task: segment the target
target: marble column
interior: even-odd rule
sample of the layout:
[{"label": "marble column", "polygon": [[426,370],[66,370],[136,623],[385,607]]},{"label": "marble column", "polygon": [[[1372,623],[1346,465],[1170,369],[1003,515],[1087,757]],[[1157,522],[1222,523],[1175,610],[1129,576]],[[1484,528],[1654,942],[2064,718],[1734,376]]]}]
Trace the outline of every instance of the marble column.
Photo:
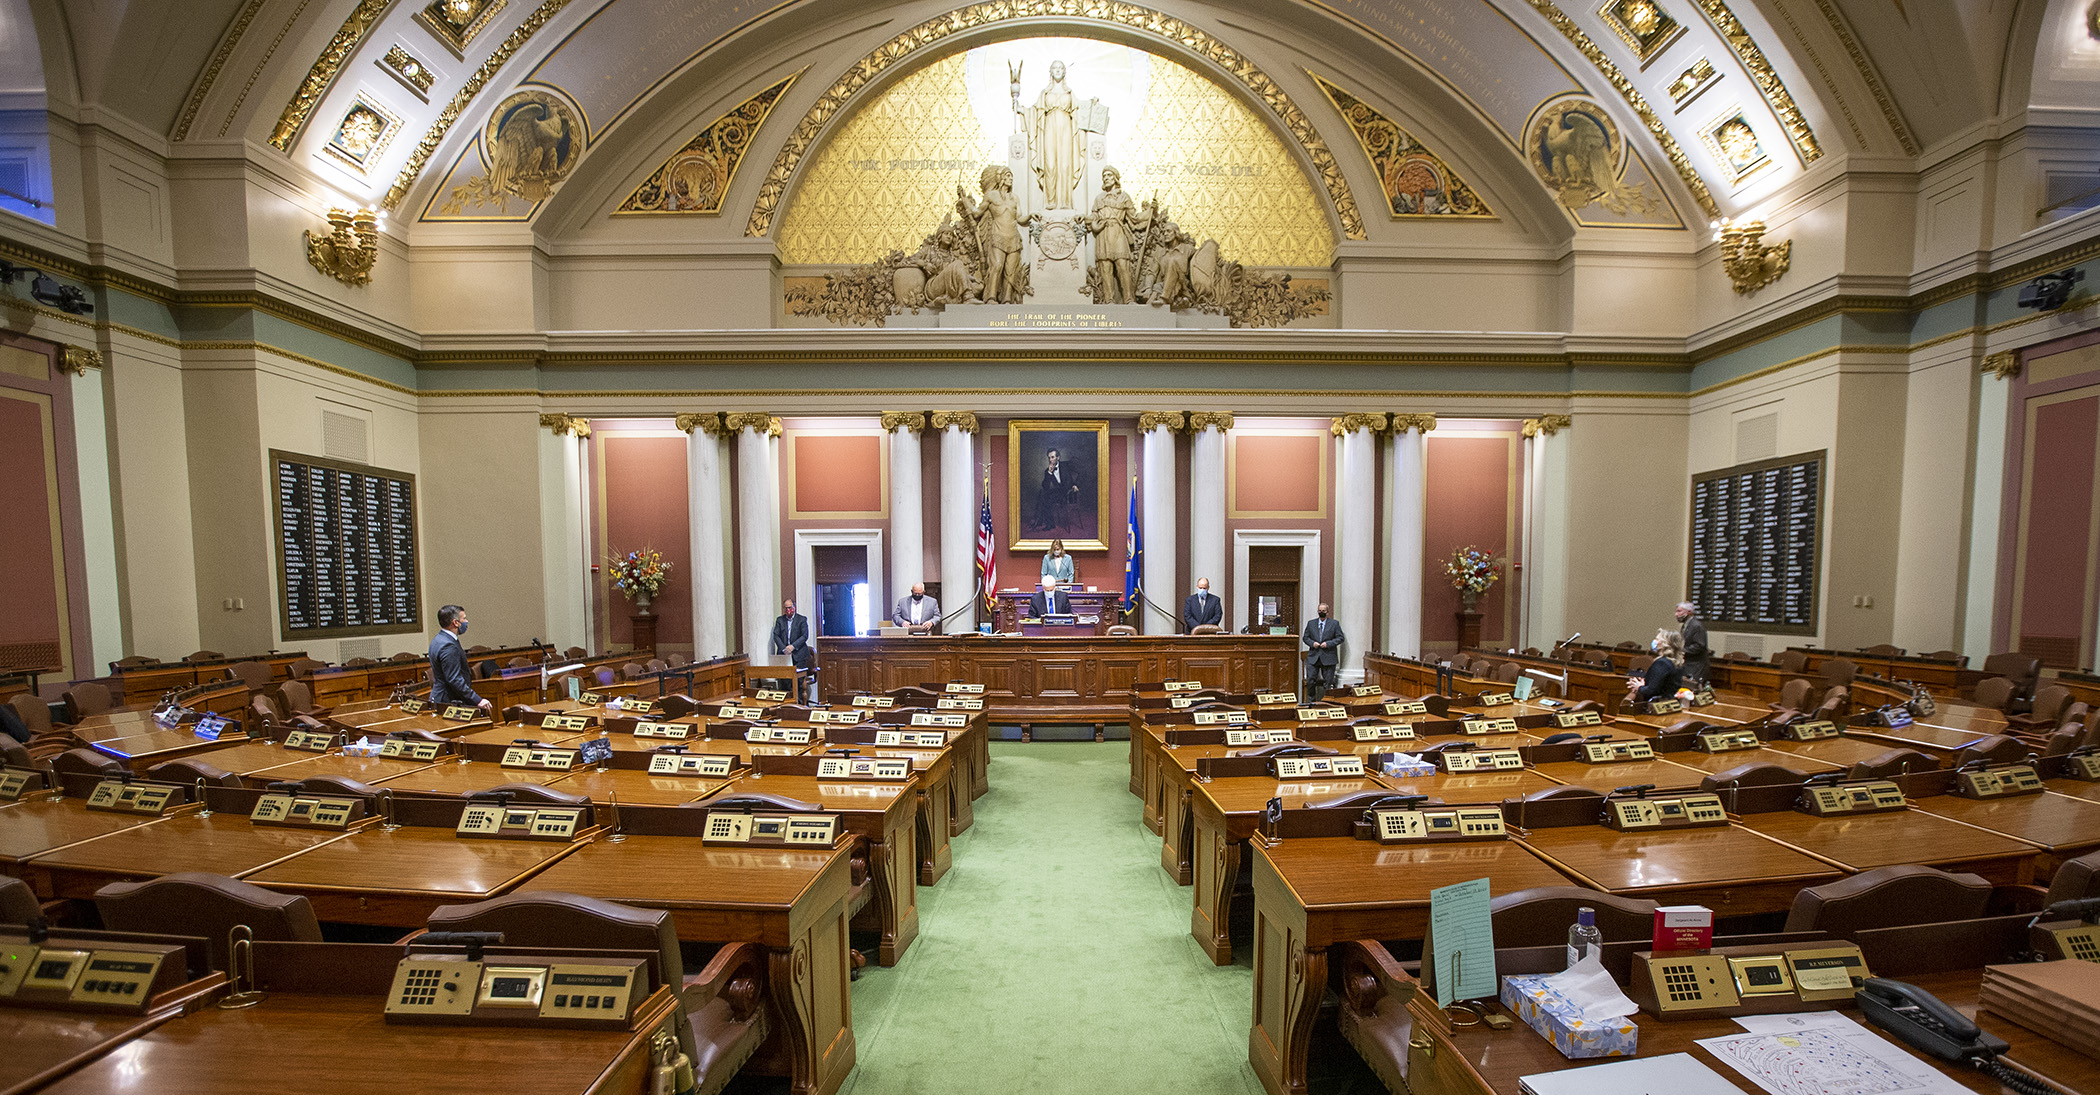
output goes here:
[{"label": "marble column", "polygon": [[730,608],[727,595],[729,549],[725,516],[729,511],[728,478],[724,473],[724,429],[719,413],[677,415],[675,425],[688,434],[688,488],[692,613],[696,662],[731,653]]},{"label": "marble column", "polygon": [[948,617],[943,629],[950,634],[975,630],[983,597],[977,593],[975,555],[979,469],[975,461],[974,437],[978,428],[975,413],[964,411],[934,411],[931,417],[932,427],[940,432],[940,487],[939,550],[942,612]]},{"label": "marble column", "polygon": [[1345,685],[1362,682],[1364,652],[1376,645],[1373,630],[1376,579],[1377,512],[1375,435],[1386,428],[1387,416],[1382,413],[1352,413],[1332,419],[1331,434],[1338,438],[1336,583],[1329,601],[1347,639],[1338,668],[1338,682]]},{"label": "marble column", "polygon": [[890,558],[887,602],[876,606],[877,614],[885,619],[894,602],[908,593],[912,584],[924,581],[924,534],[921,433],[926,428],[926,416],[919,412],[885,412],[880,418],[889,446],[890,486]]},{"label": "marble column", "polygon": [[[1176,433],[1184,427],[1183,412],[1143,412],[1138,423],[1142,438],[1141,513],[1144,554],[1141,577],[1143,600],[1139,607],[1141,634],[1173,634],[1179,631],[1178,606],[1181,600],[1176,582],[1177,533],[1176,462]],[[1113,533],[1104,527],[1104,539]],[[1114,519],[1104,514],[1105,525]]]},{"label": "marble column", "polygon": [[1972,475],[1968,550],[1965,565],[1960,648],[1977,667],[1994,651],[1994,633],[2000,559],[2000,521],[2006,465],[2006,441],[2013,383],[2024,366],[2018,350],[2002,350],[1983,357],[1980,363],[1982,378],[1975,394],[1974,436],[1969,446],[1975,455]]},{"label": "marble column", "polygon": [[1387,509],[1390,538],[1386,593],[1386,649],[1410,658],[1421,656],[1425,564],[1426,433],[1435,428],[1436,416],[1432,413],[1395,413],[1389,435],[1392,454],[1387,494]]},{"label": "marble column", "polygon": [[1546,653],[1570,632],[1565,610],[1565,540],[1569,502],[1564,459],[1559,453],[1562,443],[1551,440],[1556,433],[1571,426],[1572,416],[1557,413],[1524,420],[1522,432],[1527,444],[1527,494],[1532,502],[1525,518],[1527,527],[1522,589],[1525,630],[1516,646],[1535,646]]},{"label": "marble column", "polygon": [[539,436],[540,497],[543,582],[546,593],[545,617],[539,634],[557,650],[575,646],[596,650],[590,588],[592,583],[585,521],[586,446],[591,430],[587,421],[569,414],[541,414],[539,423],[547,432]]},{"label": "marble column", "polygon": [[726,414],[723,424],[736,438],[738,517],[736,534],[743,651],[753,656],[768,654],[772,622],[788,595],[781,583],[772,441],[781,431],[780,419],[761,412]]},{"label": "marble column", "polygon": [[1232,413],[1199,411],[1188,414],[1191,437],[1191,464],[1189,512],[1190,559],[1193,572],[1183,589],[1177,589],[1173,603],[1179,605],[1181,597],[1193,592],[1196,579],[1209,578],[1213,591],[1222,598],[1231,585],[1227,582],[1226,493],[1227,432],[1233,428],[1234,417]]}]

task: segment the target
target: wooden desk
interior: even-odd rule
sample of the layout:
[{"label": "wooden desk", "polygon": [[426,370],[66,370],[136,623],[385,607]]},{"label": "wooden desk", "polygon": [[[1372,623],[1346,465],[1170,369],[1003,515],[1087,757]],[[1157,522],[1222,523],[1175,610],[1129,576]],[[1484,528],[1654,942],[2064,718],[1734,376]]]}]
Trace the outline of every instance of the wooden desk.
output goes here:
[{"label": "wooden desk", "polygon": [[1667,758],[1673,763],[1711,773],[1717,773],[1748,764],[1774,764],[1810,775],[1839,770],[1845,766],[1804,755],[1760,747],[1761,748],[1711,753],[1704,753],[1690,750],[1667,753]]},{"label": "wooden desk", "polygon": [[1494,895],[1566,883],[1564,878],[1512,840],[1402,847],[1340,837],[1288,840],[1272,845],[1251,841],[1255,902],[1253,1016],[1248,1060],[1271,1095],[1303,1095],[1314,1021],[1328,986],[1329,947],[1353,939],[1419,939],[1426,930],[1430,890],[1486,876]]},{"label": "wooden desk", "polygon": [[[1107,628],[1119,622],[1121,617],[1122,590],[1074,590],[1068,587],[1063,590],[1075,616],[1098,616],[1099,623],[1084,625],[1087,630],[1105,636]],[[993,622],[995,631],[1011,633],[1020,629],[1020,621],[1028,616],[1031,599],[1036,590],[1031,588],[1026,590],[1009,590],[996,592]]]},{"label": "wooden desk", "polygon": [[1376,777],[1281,781],[1265,777],[1214,779],[1197,785],[1192,800],[1190,879],[1195,889],[1190,933],[1218,966],[1232,963],[1231,919],[1239,879],[1245,871],[1245,849],[1270,798],[1282,799],[1286,810],[1367,790],[1386,790],[1385,784]]},{"label": "wooden desk", "polygon": [[[1806,742],[1777,739],[1767,741],[1763,747],[1767,750],[1847,767],[1871,761],[1900,747],[1889,742],[1866,740],[1849,735]],[[1798,764],[1786,761],[1787,767],[1803,770]]]},{"label": "wooden desk", "polygon": [[1854,873],[1892,864],[1919,863],[1950,871],[1974,872],[1995,884],[2027,884],[2033,881],[2038,852],[2029,844],[1917,810],[1823,818],[1790,810],[1744,814],[1736,820],[1744,827]]},{"label": "wooden desk", "polygon": [[1530,829],[1517,838],[1522,845],[1581,885],[1619,895],[1654,899],[1666,904],[1695,902],[1710,907],[1718,918],[1788,910],[1800,888],[1842,877],[1835,867],[1733,824],[1724,827],[1684,829],[1656,832],[1619,832],[1596,824]]},{"label": "wooden desk", "polygon": [[[862,755],[911,759],[915,776],[917,805],[914,826],[919,885],[935,885],[953,864],[952,838],[967,830],[974,821],[974,806],[960,770],[955,745],[938,749],[912,749],[864,744],[833,746],[859,749]],[[823,753],[825,745],[811,747],[811,753]]]},{"label": "wooden desk", "polygon": [[[36,856],[136,827],[154,824],[165,819],[138,815],[88,810],[80,798],[56,798],[17,802],[0,812],[0,873],[22,878],[45,900],[52,896],[48,877],[29,862]],[[170,807],[186,811],[190,807]]]},{"label": "wooden desk", "polygon": [[[250,786],[266,787],[269,783],[320,777],[335,777],[375,785],[419,772],[443,761],[436,762],[340,753],[295,755],[295,758],[274,767],[241,773],[243,782]],[[213,754],[205,761],[217,764],[217,754]]]},{"label": "wooden desk", "polygon": [[92,899],[96,891],[108,883],[152,878],[179,871],[193,871],[242,878],[258,870],[346,837],[347,833],[325,830],[252,825],[247,815],[220,810],[207,817],[200,813],[168,818],[156,824],[136,827],[37,856],[31,864],[48,876],[55,898]]},{"label": "wooden desk", "polygon": [[537,877],[521,889],[570,892],[636,906],[671,910],[681,940],[760,943],[768,951],[767,993],[778,1041],[784,1042],[794,1095],[832,1095],[852,1068],[856,1053],[850,1013],[847,905],[850,886],[849,845],[843,842],[828,851],[705,847],[694,837],[633,835],[617,845],[601,839]]},{"label": "wooden desk", "polygon": [[122,761],[135,772],[142,772],[162,762],[221,749],[244,740],[236,736],[223,741],[200,738],[186,729],[158,729],[127,736],[92,742],[93,750]]},{"label": "wooden desk", "polygon": [[986,715],[995,723],[1093,723],[1097,728],[1126,719],[1134,687],[1140,681],[1193,679],[1232,691],[1295,690],[1298,658],[1295,636],[1213,636],[1114,636],[1095,638],[994,638],[951,636],[888,639],[855,637],[825,639],[821,659],[822,686],[828,696],[856,692],[885,692],[927,681],[966,680],[985,684]]},{"label": "wooden desk", "polygon": [[657,774],[643,770],[588,767],[561,774],[561,778],[548,783],[552,789],[585,796],[595,803],[619,802],[624,804],[675,805],[697,801],[716,793],[730,784],[727,779]]},{"label": "wooden desk", "polygon": [[1658,790],[1697,789],[1709,773],[1702,769],[1674,762],[1682,753],[1659,754],[1654,760],[1596,764],[1579,761],[1560,761],[1537,764],[1534,769],[1539,774],[1561,784],[1585,787],[1607,793],[1620,787],[1651,784]]},{"label": "wooden desk", "polygon": [[380,780],[379,785],[393,792],[415,792],[444,795],[467,795],[507,783],[552,784],[567,774],[560,771],[503,767],[494,763],[448,759]]},{"label": "wooden desk", "polygon": [[422,927],[438,905],[478,901],[513,890],[526,878],[578,850],[582,844],[553,841],[459,838],[449,828],[405,826],[390,831],[369,827],[252,874],[245,880],[272,889],[307,896],[319,920],[405,928]]},{"label": "wooden desk", "polygon": [[1913,808],[2008,836],[2040,848],[2049,853],[2037,869],[2037,877],[2047,879],[2063,861],[2100,847],[2100,803],[2049,791],[2033,794],[1994,799],[1970,799],[1952,795],[1934,795],[1912,799]]}]

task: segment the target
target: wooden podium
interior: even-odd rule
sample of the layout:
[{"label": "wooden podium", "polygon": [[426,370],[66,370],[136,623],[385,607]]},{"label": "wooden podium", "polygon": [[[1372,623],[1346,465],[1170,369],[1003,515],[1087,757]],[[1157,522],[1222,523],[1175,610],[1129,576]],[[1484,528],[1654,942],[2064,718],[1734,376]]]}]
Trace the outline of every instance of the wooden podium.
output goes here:
[{"label": "wooden podium", "polygon": [[631,615],[633,653],[637,655],[648,655],[653,657],[656,651],[658,618],[655,614],[641,615]]},{"label": "wooden podium", "polygon": [[[1066,595],[1075,616],[1099,616],[1099,623],[1076,632],[1061,629],[1051,634],[1082,634],[1105,635],[1108,628],[1120,621],[1121,590],[1077,591],[1066,589]],[[1024,591],[1001,591],[997,593],[993,623],[996,630],[1003,634],[1021,631],[1019,620],[1026,616],[1030,599],[1037,590],[1031,589]]]},{"label": "wooden podium", "polygon": [[1458,637],[1458,649],[1463,650],[1473,650],[1479,648],[1482,626],[1482,614],[1478,611],[1461,611],[1456,614]]}]

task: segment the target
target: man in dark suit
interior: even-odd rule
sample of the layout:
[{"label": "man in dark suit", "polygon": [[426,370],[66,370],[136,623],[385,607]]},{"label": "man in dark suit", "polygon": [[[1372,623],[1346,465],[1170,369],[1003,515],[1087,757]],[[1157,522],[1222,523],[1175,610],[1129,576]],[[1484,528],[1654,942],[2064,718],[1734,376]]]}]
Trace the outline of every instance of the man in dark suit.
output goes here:
[{"label": "man in dark suit", "polygon": [[810,631],[808,618],[796,612],[796,603],[792,598],[783,603],[783,613],[774,621],[770,638],[770,653],[777,655],[788,655],[796,673],[798,699],[807,698],[802,695],[805,673],[814,666],[814,651],[810,644]]},{"label": "man in dark suit", "polygon": [[1696,605],[1686,600],[1675,607],[1675,617],[1679,623],[1679,631],[1684,643],[1684,660],[1680,668],[1685,679],[1703,682],[1710,680],[1710,651],[1706,628],[1696,614]]},{"label": "man in dark suit", "polygon": [[1316,618],[1308,622],[1303,630],[1302,641],[1306,648],[1307,680],[1313,687],[1314,695],[1308,699],[1317,699],[1336,685],[1339,650],[1347,639],[1339,623],[1331,618],[1330,605],[1323,603],[1318,606]]},{"label": "man in dark suit", "polygon": [[1045,577],[1042,583],[1044,588],[1030,598],[1029,614],[1030,618],[1041,619],[1044,615],[1063,614],[1070,614],[1072,609],[1069,599],[1059,588],[1057,580],[1053,577]]},{"label": "man in dark suit", "polygon": [[1063,530],[1073,510],[1083,497],[1082,488],[1077,471],[1071,464],[1062,462],[1060,450],[1050,449],[1046,455],[1046,465],[1036,499],[1036,521],[1043,535],[1055,535]]},{"label": "man in dark suit", "polygon": [[1203,625],[1213,625],[1222,626],[1222,601],[1210,593],[1210,584],[1208,578],[1199,578],[1196,584],[1196,592],[1186,599],[1182,616],[1185,633],[1193,632],[1196,627]]},{"label": "man in dark suit", "polygon": [[491,702],[479,696],[471,687],[466,654],[461,639],[469,625],[466,609],[457,605],[447,605],[440,608],[438,615],[440,630],[431,642],[428,651],[431,675],[431,702],[442,705],[471,705],[486,709],[492,708]]}]

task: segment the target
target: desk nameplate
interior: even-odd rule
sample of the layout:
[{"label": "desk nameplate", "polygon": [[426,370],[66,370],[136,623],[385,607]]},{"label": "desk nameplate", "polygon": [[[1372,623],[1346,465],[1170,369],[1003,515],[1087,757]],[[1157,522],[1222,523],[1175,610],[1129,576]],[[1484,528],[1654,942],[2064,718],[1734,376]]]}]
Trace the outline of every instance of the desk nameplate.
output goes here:
[{"label": "desk nameplate", "polygon": [[967,728],[969,721],[968,716],[960,713],[944,713],[917,711],[912,713],[911,725],[917,727],[938,727]]},{"label": "desk nameplate", "polygon": [[379,755],[383,757],[421,761],[431,761],[437,759],[443,747],[441,743],[400,739],[391,739],[382,743]]},{"label": "desk nameplate", "polygon": [[879,746],[919,747],[938,748],[948,744],[948,733],[941,730],[919,731],[897,730],[877,730],[874,743]]},{"label": "desk nameplate", "polygon": [[1603,724],[1601,713],[1595,710],[1584,710],[1572,712],[1561,712],[1554,715],[1555,724],[1557,729],[1569,729],[1582,727],[1599,726]]},{"label": "desk nameplate", "polygon": [[280,793],[268,793],[259,798],[249,816],[252,824],[342,831],[364,816],[364,801],[358,798],[311,796]]},{"label": "desk nameplate", "polygon": [[1356,742],[1414,740],[1416,736],[1413,726],[1403,725],[1359,725],[1352,728],[1353,737]]},{"label": "desk nameplate", "polygon": [[806,745],[812,743],[815,737],[811,727],[753,726],[747,729],[744,739],[747,743],[760,744],[797,744]]},{"label": "desk nameplate", "polygon": [[838,815],[802,814],[758,814],[710,811],[707,817],[703,837],[704,844],[819,847],[830,847],[837,836]]}]

